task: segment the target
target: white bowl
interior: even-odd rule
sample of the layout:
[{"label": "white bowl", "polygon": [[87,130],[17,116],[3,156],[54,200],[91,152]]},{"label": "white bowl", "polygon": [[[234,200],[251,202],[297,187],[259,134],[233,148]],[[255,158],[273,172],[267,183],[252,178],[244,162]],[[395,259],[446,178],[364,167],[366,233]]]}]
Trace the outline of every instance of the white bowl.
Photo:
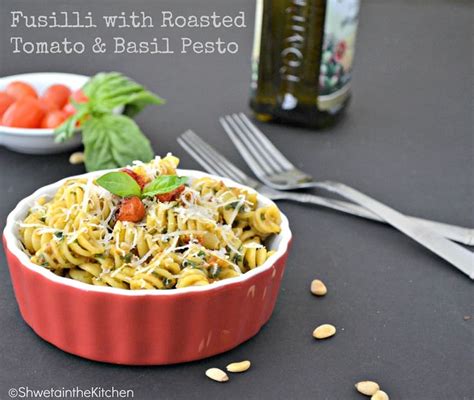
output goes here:
[{"label": "white bowl", "polygon": [[[62,143],[54,143],[54,129],[38,129],[18,128],[8,127],[0,125],[0,144],[10,149],[21,153],[30,154],[50,154],[63,152],[78,147],[81,142],[81,138],[78,133],[69,141]],[[14,75],[0,78],[0,91],[4,91],[7,85],[14,81],[23,81],[32,85],[41,96],[50,85],[58,83],[66,85],[73,91],[80,89],[90,78],[83,75],[64,73],[29,73],[25,74]]]}]

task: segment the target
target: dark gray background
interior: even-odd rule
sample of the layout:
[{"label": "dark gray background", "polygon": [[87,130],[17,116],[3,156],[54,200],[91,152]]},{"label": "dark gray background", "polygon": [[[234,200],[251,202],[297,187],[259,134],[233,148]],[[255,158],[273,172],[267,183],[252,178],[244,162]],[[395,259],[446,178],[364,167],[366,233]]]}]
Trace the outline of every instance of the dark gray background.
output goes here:
[{"label": "dark gray background", "polygon": [[[472,284],[467,277],[391,228],[320,208],[281,203],[281,208],[290,218],[295,240],[273,318],[256,337],[232,351],[213,358],[182,365],[144,368],[116,366],[92,362],[66,354],[38,338],[20,318],[3,253],[0,257],[0,399],[6,398],[9,387],[27,386],[31,388],[109,386],[135,389],[135,399],[362,399],[352,385],[363,378],[377,380],[393,399],[473,399],[473,321],[462,318],[473,314]],[[354,97],[345,121],[329,131],[315,132],[268,124],[262,127],[289,158],[317,177],[334,179],[350,184],[409,214],[473,227],[472,8],[471,1],[366,1],[361,11],[354,81]],[[39,71],[60,71],[93,74],[99,71],[118,70],[149,86],[169,101],[165,107],[147,110],[137,118],[159,155],[171,151],[181,157],[183,168],[198,168],[176,143],[175,136],[191,127],[240,166],[246,168],[217,122],[218,115],[242,110],[247,111],[254,1],[247,0],[224,2],[218,0],[114,1],[1,1],[0,75]],[[240,52],[233,56],[174,55],[158,56],[13,56],[7,37],[19,33],[27,39],[62,38],[65,34],[77,40],[87,40],[93,35],[77,32],[10,30],[9,10],[18,9],[34,14],[56,10],[89,10],[99,14],[115,11],[144,10],[154,15],[166,9],[185,14],[247,12],[248,29],[220,31],[173,30],[166,32],[173,40],[182,35],[210,40],[217,35],[240,43]],[[67,154],[55,156],[25,156],[0,148],[0,218],[2,222],[19,200],[41,186],[84,170],[82,166],[69,165]],[[246,358],[254,363],[248,374],[233,375],[226,385],[215,384],[204,377],[205,369]],[[314,327],[322,323],[331,323],[338,327],[338,335],[326,342],[315,342],[310,335]],[[309,294],[309,283],[316,276],[326,281],[330,293],[322,299]],[[165,34],[155,30],[121,32],[133,40]]]}]

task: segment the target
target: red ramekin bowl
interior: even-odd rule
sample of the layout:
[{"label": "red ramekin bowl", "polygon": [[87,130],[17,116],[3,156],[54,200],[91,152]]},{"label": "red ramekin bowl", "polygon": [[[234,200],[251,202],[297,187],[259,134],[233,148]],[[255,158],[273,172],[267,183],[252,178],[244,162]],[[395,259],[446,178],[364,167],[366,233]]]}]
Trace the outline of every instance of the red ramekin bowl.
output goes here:
[{"label": "red ramekin bowl", "polygon": [[[284,270],[291,238],[288,219],[282,214],[281,233],[270,240],[269,248],[277,251],[263,265],[242,275],[205,286],[166,290],[149,290],[135,291],[91,285],[55,275],[50,271],[31,262],[28,255],[23,251],[19,238],[18,225],[25,217],[29,209],[40,196],[53,194],[66,179],[44,187],[21,201],[8,217],[3,236],[4,246],[16,298],[23,319],[40,337],[67,352],[96,361],[130,365],[158,365],[178,363],[206,358],[229,350],[254,336],[269,319],[274,308]],[[189,170],[179,170],[177,174],[188,176],[192,179],[207,176],[224,181],[228,185],[252,190],[227,179]],[[273,204],[271,200],[259,194],[259,205]],[[83,175],[79,177],[98,176],[105,172],[101,171]]]}]

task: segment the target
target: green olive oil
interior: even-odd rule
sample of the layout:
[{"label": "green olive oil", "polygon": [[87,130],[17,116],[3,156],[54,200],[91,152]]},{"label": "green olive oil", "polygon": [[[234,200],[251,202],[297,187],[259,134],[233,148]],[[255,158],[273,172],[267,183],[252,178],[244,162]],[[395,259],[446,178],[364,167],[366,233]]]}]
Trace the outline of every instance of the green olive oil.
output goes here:
[{"label": "green olive oil", "polygon": [[265,121],[269,120],[319,128],[327,127],[339,120],[350,99],[350,85],[359,7],[359,0],[257,0],[254,46],[252,57],[252,77],[250,106],[258,119]]}]

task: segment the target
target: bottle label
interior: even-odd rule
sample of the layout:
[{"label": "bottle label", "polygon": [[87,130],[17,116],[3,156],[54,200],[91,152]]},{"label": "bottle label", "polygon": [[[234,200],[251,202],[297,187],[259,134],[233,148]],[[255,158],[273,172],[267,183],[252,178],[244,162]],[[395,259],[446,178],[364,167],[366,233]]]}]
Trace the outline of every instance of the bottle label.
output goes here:
[{"label": "bottle label", "polygon": [[319,93],[317,101],[319,109],[324,111],[335,112],[340,108],[349,95],[357,27],[360,0],[327,0],[325,17],[324,36],[322,47],[320,68],[319,75]]}]

